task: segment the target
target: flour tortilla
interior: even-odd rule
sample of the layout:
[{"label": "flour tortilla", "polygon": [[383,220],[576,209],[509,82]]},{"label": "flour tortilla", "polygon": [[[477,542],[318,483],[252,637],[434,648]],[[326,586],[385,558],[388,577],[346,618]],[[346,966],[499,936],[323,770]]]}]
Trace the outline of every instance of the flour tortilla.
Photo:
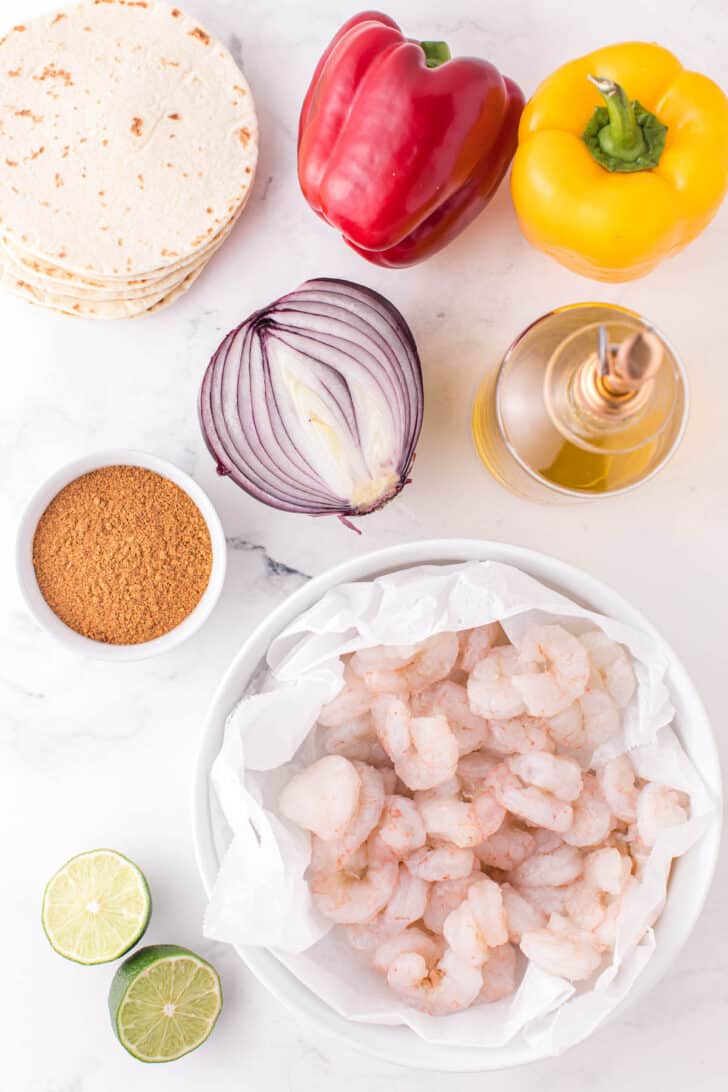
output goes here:
[{"label": "flour tortilla", "polygon": [[15,26],[0,42],[0,233],[25,253],[82,277],[119,278],[123,283],[193,264],[241,208],[252,183],[257,160],[258,132],[252,95],[228,50],[182,11],[148,0],[99,0]]},{"label": "flour tortilla", "polygon": [[52,272],[53,267],[39,261],[18,256],[18,252],[10,242],[0,236],[0,260],[4,268],[4,283],[12,288],[11,279],[21,286],[37,289],[41,295],[64,298],[72,304],[78,301],[110,301],[143,299],[152,295],[158,296],[170,292],[188,278],[189,274],[201,270],[213,254],[222,244],[235,226],[232,221],[217,237],[201,257],[158,278],[152,279],[140,279],[125,284],[97,281],[93,283],[82,281],[63,271],[62,277]]},{"label": "flour tortilla", "polygon": [[203,262],[171,291],[156,293],[145,298],[113,301],[77,300],[67,297],[55,296],[14,277],[7,269],[0,255],[0,282],[14,295],[28,302],[72,317],[94,319],[121,319],[137,317],[155,312],[167,306],[184,294],[204,269],[207,263]]}]

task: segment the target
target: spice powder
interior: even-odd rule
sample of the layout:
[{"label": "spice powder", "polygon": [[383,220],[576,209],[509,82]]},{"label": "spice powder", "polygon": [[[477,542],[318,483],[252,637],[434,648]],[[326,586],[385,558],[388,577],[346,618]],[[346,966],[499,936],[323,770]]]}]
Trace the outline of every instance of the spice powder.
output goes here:
[{"label": "spice powder", "polygon": [[33,538],[33,563],[40,590],[51,609],[69,627],[88,638],[115,645],[136,645],[163,635],[181,623],[198,604],[208,584],[212,565],[212,549],[209,531],[201,513],[189,496],[172,481],[142,467],[119,465],[98,469],[73,480],[56,495],[40,518]]}]

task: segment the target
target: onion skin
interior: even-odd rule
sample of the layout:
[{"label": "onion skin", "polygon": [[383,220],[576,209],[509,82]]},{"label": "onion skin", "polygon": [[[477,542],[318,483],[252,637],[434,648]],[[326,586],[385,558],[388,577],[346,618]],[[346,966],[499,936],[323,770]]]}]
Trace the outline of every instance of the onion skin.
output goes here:
[{"label": "onion skin", "polygon": [[355,530],[348,520],[382,508],[408,483],[422,422],[424,397],[420,361],[412,333],[402,315],[387,299],[372,290],[345,280],[321,278],[305,282],[299,288],[255,312],[225,336],[211,358],[201,386],[198,408],[202,433],[220,475],[229,477],[243,490],[261,502],[284,511],[336,516]]}]

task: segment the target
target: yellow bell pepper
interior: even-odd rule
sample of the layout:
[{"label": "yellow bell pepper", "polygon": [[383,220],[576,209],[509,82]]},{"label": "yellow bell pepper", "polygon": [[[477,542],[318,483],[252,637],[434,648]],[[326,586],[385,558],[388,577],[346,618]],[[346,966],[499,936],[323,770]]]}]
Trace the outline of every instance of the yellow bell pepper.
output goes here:
[{"label": "yellow bell pepper", "polygon": [[718,209],[728,186],[728,99],[711,79],[683,68],[673,53],[655,44],[633,42],[609,46],[562,66],[541,84],[523,112],[511,182],[514,204],[525,238],[570,269],[601,281],[624,281],[645,275],[664,259],[680,251],[705,228]]}]

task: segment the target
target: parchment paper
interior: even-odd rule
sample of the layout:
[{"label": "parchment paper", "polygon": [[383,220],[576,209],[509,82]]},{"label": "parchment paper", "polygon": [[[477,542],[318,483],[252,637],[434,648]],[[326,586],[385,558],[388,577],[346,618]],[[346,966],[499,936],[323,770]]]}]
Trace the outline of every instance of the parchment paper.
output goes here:
[{"label": "parchment paper", "polygon": [[[222,864],[205,916],[205,935],[236,944],[265,946],[314,993],[347,1019],[384,1024],[406,1024],[427,1041],[486,1047],[504,1044],[518,1035],[554,1055],[584,1038],[623,999],[655,950],[655,937],[648,925],[664,902],[671,859],[685,852],[719,819],[713,800],[670,727],[674,712],[664,680],[667,663],[658,641],[652,635],[586,610],[513,567],[495,562],[471,562],[459,565],[417,567],[364,582],[338,586],[292,624],[272,643],[268,656],[269,672],[259,693],[243,696],[227,721],[223,745],[212,767],[212,786],[233,836]],[[651,855],[641,884],[625,903],[613,959],[593,983],[578,987],[523,960],[525,972],[516,993],[508,999],[437,1019],[411,1009],[389,991],[384,980],[313,905],[304,876],[309,860],[309,836],[275,814],[279,792],[294,772],[318,757],[314,727],[321,705],[331,699],[342,686],[341,654],[378,644],[411,644],[438,632],[475,627],[497,619],[514,642],[532,622],[561,623],[577,635],[598,626],[632,652],[638,682],[635,696],[624,713],[621,732],[594,752],[595,766],[627,749],[640,776],[674,786],[690,795],[692,816],[687,823],[662,833]]]}]

